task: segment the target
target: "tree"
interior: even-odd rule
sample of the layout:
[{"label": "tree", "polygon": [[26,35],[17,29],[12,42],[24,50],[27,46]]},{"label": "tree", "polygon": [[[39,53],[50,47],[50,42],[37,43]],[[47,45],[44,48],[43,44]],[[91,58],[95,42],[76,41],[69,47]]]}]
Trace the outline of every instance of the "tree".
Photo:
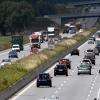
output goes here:
[{"label": "tree", "polygon": [[55,9],[54,9],[53,5],[52,5],[47,1],[49,0],[39,0],[36,2],[35,11],[37,16],[41,16],[49,14],[54,14],[55,13]]},{"label": "tree", "polygon": [[6,1],[8,2],[4,2],[0,4],[0,19],[1,17],[0,22],[0,30],[4,36],[6,32],[19,32],[23,31],[23,30],[28,28],[31,27],[34,16],[34,11],[32,7],[33,6],[24,1],[18,2]]}]

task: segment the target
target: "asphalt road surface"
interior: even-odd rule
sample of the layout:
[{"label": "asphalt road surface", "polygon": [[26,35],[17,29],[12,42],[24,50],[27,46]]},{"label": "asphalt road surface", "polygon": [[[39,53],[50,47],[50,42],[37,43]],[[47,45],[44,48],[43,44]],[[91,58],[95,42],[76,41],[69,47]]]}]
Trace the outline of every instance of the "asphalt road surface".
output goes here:
[{"label": "asphalt road surface", "polygon": [[[96,63],[95,67],[94,64],[92,70],[92,75],[85,74],[77,75],[77,67],[80,63],[80,62],[84,56],[84,51],[91,48],[94,48],[95,45],[93,44],[88,44],[87,42],[80,47],[79,48],[80,52],[80,56],[75,55],[71,56],[70,55],[70,54],[65,57],[65,58],[69,58],[72,62],[71,61],[72,69],[70,70],[68,70],[69,76],[67,77],[62,75],[54,76],[54,68],[56,64],[54,65],[48,70],[45,72],[49,72],[53,78],[52,77],[53,86],[52,88],[46,87],[41,87],[37,88],[36,85],[36,80],[34,80],[27,86],[14,96],[8,100],[42,100],[43,97],[50,98],[58,97],[59,99],[57,100],[94,100],[94,96],[95,98],[97,95],[97,93],[100,87],[100,75],[98,73],[100,62],[100,56],[96,56]],[[47,100],[49,99],[45,99],[43,100]]]},{"label": "asphalt road surface", "polygon": [[[11,58],[11,61],[14,62],[19,59],[23,58],[29,55],[30,55],[30,45],[28,44],[24,46],[24,50],[19,53],[18,54],[18,59],[16,58]],[[10,50],[11,52],[11,49],[3,51],[0,52],[0,62],[1,64],[2,59],[4,59],[8,58],[8,54]],[[42,43],[41,44],[41,49],[39,49],[39,51],[44,50],[42,49],[48,48],[48,43],[46,42]],[[68,37],[69,38],[73,36],[74,35],[76,34],[62,34],[62,37]]]}]

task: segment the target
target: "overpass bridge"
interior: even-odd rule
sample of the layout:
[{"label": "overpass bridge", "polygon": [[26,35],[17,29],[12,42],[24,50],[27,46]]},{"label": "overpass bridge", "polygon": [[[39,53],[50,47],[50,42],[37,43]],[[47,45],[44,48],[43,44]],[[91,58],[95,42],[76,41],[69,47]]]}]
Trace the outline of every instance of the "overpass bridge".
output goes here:
[{"label": "overpass bridge", "polygon": [[77,6],[88,5],[100,5],[100,0],[88,0],[88,1],[77,2],[73,2],[67,4],[69,5]]},{"label": "overpass bridge", "polygon": [[71,20],[83,18],[83,19],[88,18],[99,18],[100,17],[100,13],[85,13],[79,14],[81,13],[77,14],[79,13],[75,14],[71,14],[61,15],[50,15],[46,16],[46,17],[59,23],[59,25],[62,25],[63,23],[69,21],[67,20]]}]

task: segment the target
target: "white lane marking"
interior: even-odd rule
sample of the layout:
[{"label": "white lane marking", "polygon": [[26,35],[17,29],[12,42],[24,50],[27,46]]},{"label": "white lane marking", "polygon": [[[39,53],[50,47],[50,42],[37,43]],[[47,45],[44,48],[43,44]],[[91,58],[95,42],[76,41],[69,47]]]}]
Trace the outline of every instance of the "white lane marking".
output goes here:
[{"label": "white lane marking", "polygon": [[98,71],[93,81],[92,82],[90,90],[88,95],[86,99],[87,100],[89,100],[89,96],[90,97],[92,92],[94,88],[94,84],[95,85],[98,74]]},{"label": "white lane marking", "polygon": [[58,90],[61,90],[61,87],[59,87]]},{"label": "white lane marking", "polygon": [[52,95],[51,98],[54,98],[55,96],[56,95]]},{"label": "white lane marking", "polygon": [[63,82],[66,83],[66,81]]},{"label": "white lane marking", "polygon": [[56,94],[59,92],[56,90],[55,93]]},{"label": "white lane marking", "polygon": [[64,84],[61,84],[61,88],[63,85]]},{"label": "white lane marking", "polygon": [[97,95],[97,100],[99,99],[100,95],[100,88]]},{"label": "white lane marking", "polygon": [[[19,92],[17,93],[11,98],[8,100],[15,100],[20,96],[23,94],[29,89],[36,83],[36,79],[34,80],[30,83],[24,88]],[[49,72],[54,69],[54,68],[57,63],[55,64],[50,68],[45,72]],[[80,49],[84,47],[85,44],[86,46],[87,42],[85,42],[85,43],[81,45],[78,49]],[[68,55],[63,58],[67,58],[71,55],[69,53]],[[61,88],[59,89],[58,87],[59,91]]]}]

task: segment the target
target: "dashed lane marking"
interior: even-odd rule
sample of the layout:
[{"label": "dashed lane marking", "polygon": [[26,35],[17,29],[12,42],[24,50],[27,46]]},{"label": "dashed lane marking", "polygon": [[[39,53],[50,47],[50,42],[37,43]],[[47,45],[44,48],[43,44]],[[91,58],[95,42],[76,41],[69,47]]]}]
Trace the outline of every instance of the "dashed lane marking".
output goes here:
[{"label": "dashed lane marking", "polygon": [[94,88],[94,84],[95,85],[98,74],[99,73],[97,73],[93,81],[92,82],[90,90],[88,95],[86,99],[87,100],[89,100],[89,96],[90,97],[92,92]]}]

